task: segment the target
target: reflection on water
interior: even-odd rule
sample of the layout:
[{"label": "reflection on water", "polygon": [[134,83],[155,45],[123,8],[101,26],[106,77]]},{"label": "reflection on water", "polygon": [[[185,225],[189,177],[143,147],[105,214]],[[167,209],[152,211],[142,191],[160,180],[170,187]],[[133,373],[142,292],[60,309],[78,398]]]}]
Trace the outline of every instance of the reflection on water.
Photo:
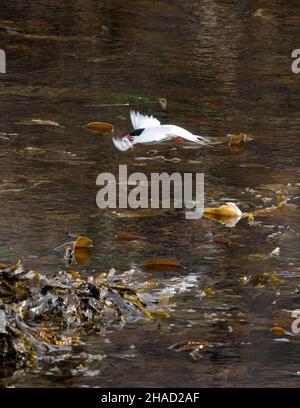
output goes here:
[{"label": "reflection on water", "polygon": [[[82,275],[115,268],[121,272],[130,271],[132,284],[138,286],[148,282],[145,298],[152,296],[169,308],[170,318],[145,321],[126,326],[120,331],[86,338],[85,351],[102,357],[94,360],[88,372],[76,369],[76,363],[59,372],[41,362],[36,367],[14,372],[2,370],[7,383],[19,386],[269,386],[298,386],[300,365],[298,336],[285,336],[286,341],[270,332],[275,323],[289,332],[292,321],[289,311],[299,307],[299,210],[295,208],[258,218],[252,228],[244,218],[232,229],[212,220],[186,220],[182,211],[159,212],[156,217],[120,218],[114,212],[98,210],[95,203],[97,174],[104,171],[117,173],[119,164],[128,164],[128,171],[205,172],[205,205],[213,207],[233,200],[246,212],[276,204],[276,195],[283,194],[291,197],[291,203],[299,205],[299,97],[300,77],[291,72],[291,51],[299,46],[296,42],[300,17],[299,2],[239,2],[195,0],[191,1],[150,1],[128,2],[117,0],[60,2],[53,0],[30,4],[18,1],[1,5],[0,45],[7,53],[7,74],[0,77],[1,118],[0,127],[1,178],[0,183],[1,213],[0,217],[1,261],[12,263],[19,257],[31,267],[50,274],[64,267],[62,259],[52,249],[69,240],[69,233],[92,237],[95,246],[91,262],[79,269]],[[182,161],[157,163],[151,160],[133,160],[137,157],[147,157],[148,147],[138,146],[136,150],[125,154],[116,151],[109,136],[102,136],[88,132],[82,125],[98,120],[115,123],[117,135],[125,133],[130,127],[128,112],[130,108],[157,115],[164,123],[173,123],[197,133],[226,141],[226,134],[244,132],[252,139],[241,152],[233,153],[225,142],[212,148],[190,149],[185,146],[168,144],[155,147],[160,155]],[[195,362],[187,353],[174,353],[167,348],[182,339],[208,342],[201,359]],[[178,259],[185,267],[177,272],[153,272],[143,268],[143,260],[156,257]],[[284,279],[280,285],[268,284],[259,288],[251,284],[241,285],[240,277],[275,272]],[[117,231],[132,230],[147,240],[121,241],[114,238]],[[55,120],[60,126],[24,125],[19,123],[29,119]],[[168,98],[168,108],[162,111],[158,97]],[[212,296],[202,296],[202,288],[212,288]],[[267,256],[277,247],[281,247],[280,256]]]}]

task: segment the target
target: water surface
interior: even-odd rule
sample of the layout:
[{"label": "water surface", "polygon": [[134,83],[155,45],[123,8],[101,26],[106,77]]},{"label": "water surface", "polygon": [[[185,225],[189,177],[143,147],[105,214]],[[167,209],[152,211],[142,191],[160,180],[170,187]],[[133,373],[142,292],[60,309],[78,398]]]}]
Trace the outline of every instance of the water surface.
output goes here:
[{"label": "water surface", "polygon": [[[267,386],[299,386],[300,357],[298,336],[276,336],[270,331],[275,324],[290,332],[292,319],[289,311],[299,307],[299,210],[289,210],[257,220],[262,222],[251,227],[245,218],[232,229],[211,220],[186,220],[182,211],[172,211],[152,217],[133,219],[119,218],[114,212],[98,210],[95,200],[98,189],[95,183],[98,174],[107,171],[117,174],[119,164],[127,164],[129,171],[205,172],[205,205],[215,206],[234,200],[244,212],[266,206],[262,198],[269,198],[273,204],[280,192],[290,197],[292,203],[299,205],[299,101],[300,77],[291,72],[291,51],[296,48],[300,21],[300,7],[297,1],[188,1],[75,1],[62,3],[56,0],[33,3],[18,0],[13,3],[2,2],[0,16],[0,45],[7,53],[7,74],[0,77],[0,98],[1,106],[0,139],[1,170],[0,185],[0,262],[12,263],[20,258],[27,265],[50,275],[65,267],[63,261],[52,249],[70,239],[69,234],[87,235],[94,240],[93,256],[89,265],[77,268],[83,276],[115,268],[121,273],[130,269],[132,286],[150,280],[149,293],[165,301],[172,287],[170,319],[148,319],[127,325],[119,332],[86,336],[84,350],[105,357],[94,363],[88,376],[66,362],[63,372],[56,376],[44,362],[27,369],[2,371],[3,383],[19,387],[126,386],[212,387]],[[180,164],[134,160],[148,154],[149,146],[138,146],[133,152],[123,153],[116,151],[109,136],[90,133],[81,126],[92,121],[106,121],[114,123],[116,135],[125,134],[130,127],[129,108],[156,115],[162,122],[183,126],[195,133],[225,140],[227,133],[245,133],[253,139],[240,154],[232,153],[226,143],[210,148],[190,149],[171,144],[156,146],[159,155],[181,158]],[[176,272],[151,272],[143,268],[143,261],[154,256],[179,260],[185,268]],[[180,339],[208,342],[200,360],[194,361],[188,353],[177,353],[167,349]],[[276,271],[285,281],[278,286],[270,285],[261,288],[241,284],[240,277]],[[133,228],[147,240],[129,242],[115,240],[115,233]],[[63,127],[17,124],[27,119],[55,120]],[[216,236],[230,238],[233,246],[215,243]],[[168,107],[164,112],[157,100],[161,96],[168,98]],[[279,257],[265,257],[278,246],[282,249]],[[201,289],[210,287],[213,296],[201,296]]]}]

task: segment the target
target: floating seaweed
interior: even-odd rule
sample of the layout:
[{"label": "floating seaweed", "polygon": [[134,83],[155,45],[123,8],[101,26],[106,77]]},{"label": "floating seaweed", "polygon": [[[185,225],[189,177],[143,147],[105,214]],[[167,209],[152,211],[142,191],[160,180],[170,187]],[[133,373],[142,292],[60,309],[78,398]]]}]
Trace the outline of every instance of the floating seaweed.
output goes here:
[{"label": "floating seaweed", "polygon": [[216,220],[224,225],[228,227],[233,227],[240,221],[243,216],[243,215],[242,211],[238,208],[236,204],[231,202],[229,202],[217,208],[205,208],[203,214],[204,217],[210,219]]},{"label": "floating seaweed", "polygon": [[259,288],[264,287],[269,285],[272,286],[277,286],[284,282],[283,279],[280,278],[276,275],[278,274],[276,271],[272,273],[262,273],[252,276],[253,275],[245,276],[241,277],[240,280],[241,284],[246,284],[250,282],[252,285]]},{"label": "floating seaweed", "polygon": [[231,152],[236,153],[241,153],[244,149],[245,143],[247,139],[247,137],[245,133],[240,133],[239,135],[229,134],[227,135],[229,140],[229,145]]},{"label": "floating seaweed", "polygon": [[189,353],[190,356],[196,361],[200,359],[202,355],[201,354],[204,348],[208,347],[209,345],[207,341],[201,342],[189,340],[183,340],[172,345],[167,349],[178,352],[184,352]]},{"label": "floating seaweed", "polygon": [[104,122],[92,122],[85,125],[84,126],[84,127],[93,132],[102,134],[107,133],[112,133],[114,130],[114,128],[112,124]]},{"label": "floating seaweed", "polygon": [[155,315],[147,310],[146,306],[139,298],[135,290],[125,286],[126,282],[118,280],[118,277],[102,274],[102,279],[98,279],[91,276],[83,280],[76,271],[64,271],[59,273],[51,278],[24,267],[20,262],[10,267],[0,265],[0,358],[26,362],[31,360],[42,354],[53,352],[65,352],[72,349],[72,345],[81,344],[80,337],[82,332],[97,332],[115,328],[120,328],[129,320]]},{"label": "floating seaweed", "polygon": [[158,100],[163,110],[165,110],[167,107],[167,99],[163,97],[159,98]]},{"label": "floating seaweed", "polygon": [[18,125],[29,125],[27,126],[34,125],[51,126],[60,127],[64,127],[57,122],[51,120],[33,119],[25,119],[25,120],[18,122],[15,123]]},{"label": "floating seaweed", "polygon": [[116,237],[118,240],[129,241],[133,241],[143,239],[143,238],[138,235],[130,233],[130,232],[123,231],[119,231],[116,233]]},{"label": "floating seaweed", "polygon": [[74,262],[80,265],[86,264],[90,260],[91,256],[92,240],[87,237],[79,237],[74,241],[65,243],[54,249],[56,252],[64,254],[64,259],[67,266],[69,266]]},{"label": "floating seaweed", "polygon": [[179,262],[173,260],[165,259],[155,258],[153,259],[145,260],[143,265],[147,268],[156,270],[161,271],[174,271],[179,270],[183,267],[182,266]]}]

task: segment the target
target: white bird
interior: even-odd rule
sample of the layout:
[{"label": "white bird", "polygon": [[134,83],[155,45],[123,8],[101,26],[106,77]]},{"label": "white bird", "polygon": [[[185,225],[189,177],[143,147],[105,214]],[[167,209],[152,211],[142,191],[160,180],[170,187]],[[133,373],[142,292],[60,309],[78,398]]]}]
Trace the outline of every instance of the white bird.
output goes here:
[{"label": "white bird", "polygon": [[205,137],[195,135],[180,127],[175,125],[161,125],[159,120],[151,116],[144,115],[138,112],[131,110],[130,113],[131,122],[134,130],[120,138],[113,137],[113,143],[120,151],[126,151],[129,149],[133,149],[135,144],[154,144],[173,139],[179,142],[188,141],[203,145],[209,142]]}]

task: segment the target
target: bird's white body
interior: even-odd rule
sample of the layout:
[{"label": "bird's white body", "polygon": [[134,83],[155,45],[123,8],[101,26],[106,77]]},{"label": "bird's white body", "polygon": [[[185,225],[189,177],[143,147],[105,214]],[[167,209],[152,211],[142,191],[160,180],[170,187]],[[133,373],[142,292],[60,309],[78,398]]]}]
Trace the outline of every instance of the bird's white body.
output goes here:
[{"label": "bird's white body", "polygon": [[130,117],[134,130],[128,135],[126,135],[121,138],[114,137],[113,141],[116,147],[121,151],[125,151],[131,148],[131,150],[136,143],[144,144],[154,144],[173,139],[182,139],[199,144],[203,144],[208,141],[203,137],[195,135],[181,127],[174,125],[161,125],[159,121],[152,116],[143,115],[138,112],[130,111]]}]

